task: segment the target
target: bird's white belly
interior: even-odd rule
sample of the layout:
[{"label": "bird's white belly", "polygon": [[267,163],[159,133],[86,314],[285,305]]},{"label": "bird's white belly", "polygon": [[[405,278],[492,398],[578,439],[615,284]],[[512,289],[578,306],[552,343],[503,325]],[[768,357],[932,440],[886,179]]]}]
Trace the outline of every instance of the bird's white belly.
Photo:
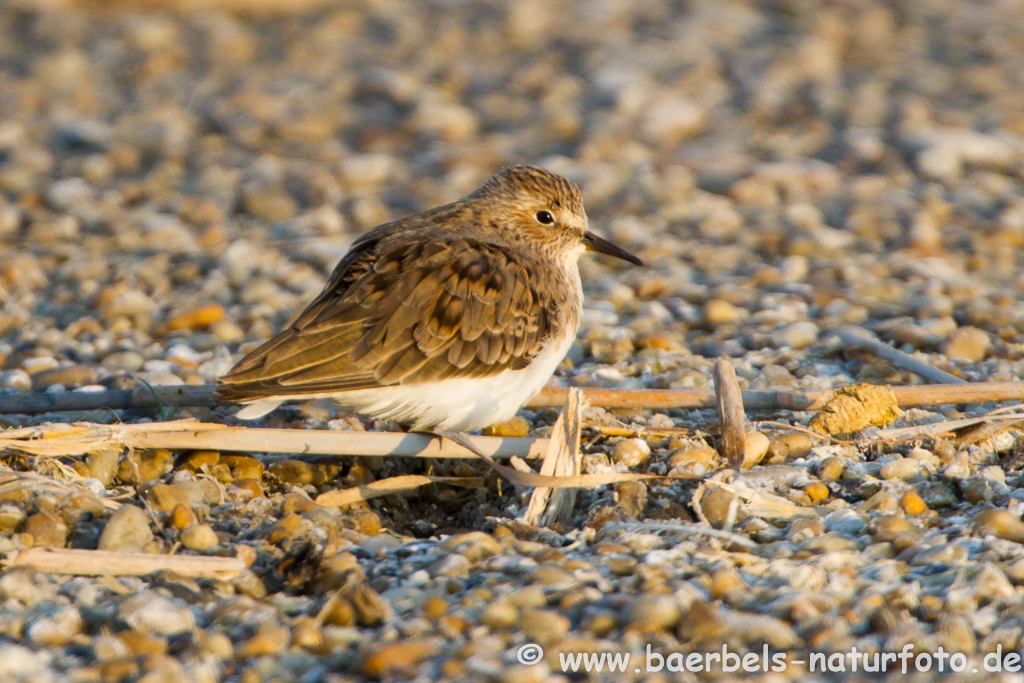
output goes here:
[{"label": "bird's white belly", "polygon": [[331,398],[368,416],[408,423],[416,430],[459,431],[475,430],[510,419],[520,407],[544,386],[568,351],[575,337],[572,329],[563,339],[549,345],[535,357],[528,367],[521,370],[507,370],[492,377],[467,379],[451,379],[429,384],[391,386],[334,394]]}]

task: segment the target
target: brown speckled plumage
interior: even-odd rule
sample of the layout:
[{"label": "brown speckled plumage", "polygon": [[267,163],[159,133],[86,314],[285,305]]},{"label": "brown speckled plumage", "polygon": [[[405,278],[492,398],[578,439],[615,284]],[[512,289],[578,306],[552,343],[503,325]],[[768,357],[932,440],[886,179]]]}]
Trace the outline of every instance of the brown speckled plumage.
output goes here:
[{"label": "brown speckled plumage", "polygon": [[[551,341],[575,334],[582,305],[574,256],[597,240],[604,251],[615,248],[589,233],[578,188],[567,180],[534,167],[511,167],[501,172],[464,200],[378,227],[359,238],[333,272],[323,291],[291,326],[243,358],[222,381],[217,390],[225,399],[240,401],[331,394],[344,401],[344,392],[402,385],[419,385],[453,379],[485,378],[526,368]],[[554,224],[541,224],[537,212],[550,211]]]}]

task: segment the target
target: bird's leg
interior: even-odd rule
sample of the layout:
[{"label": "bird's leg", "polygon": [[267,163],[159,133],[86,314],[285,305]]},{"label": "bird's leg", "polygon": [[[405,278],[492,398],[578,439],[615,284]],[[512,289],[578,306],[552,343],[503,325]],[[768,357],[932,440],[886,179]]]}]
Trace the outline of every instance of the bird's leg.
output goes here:
[{"label": "bird's leg", "polygon": [[430,431],[414,431],[413,433],[418,433],[426,436],[435,437],[442,441],[447,439],[466,449],[471,453],[485,460],[490,460],[476,445],[471,442],[465,433],[441,431],[436,432]]}]

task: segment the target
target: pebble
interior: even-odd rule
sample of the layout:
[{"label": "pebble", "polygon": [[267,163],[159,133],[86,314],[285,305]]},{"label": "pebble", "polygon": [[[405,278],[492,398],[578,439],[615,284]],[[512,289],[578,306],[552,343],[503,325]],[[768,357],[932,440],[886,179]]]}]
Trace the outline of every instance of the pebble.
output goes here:
[{"label": "pebble", "polygon": [[498,541],[491,535],[481,532],[470,532],[450,537],[441,544],[441,548],[450,552],[457,552],[471,562],[475,562],[479,560],[501,554],[503,550]]},{"label": "pebble", "polygon": [[75,606],[66,605],[47,609],[41,613],[35,614],[29,621],[25,634],[28,641],[37,646],[44,647],[59,647],[69,644],[84,628],[84,623],[80,612]]},{"label": "pebble", "polygon": [[975,514],[973,521],[973,530],[976,535],[984,535],[988,534],[1017,543],[1024,543],[1024,522],[1018,517],[1005,510],[999,509],[987,509]]},{"label": "pebble", "polygon": [[624,620],[628,627],[645,631],[664,630],[669,631],[673,629],[681,617],[681,610],[678,603],[674,597],[668,595],[650,594],[639,597],[630,604],[624,616]]},{"label": "pebble", "polygon": [[179,599],[163,597],[151,591],[143,591],[126,597],[117,608],[117,617],[134,631],[151,636],[172,636],[190,631],[195,628],[195,619],[191,611]]},{"label": "pebble", "polygon": [[803,458],[809,453],[815,442],[811,436],[803,432],[795,431],[791,431],[771,436],[769,452],[771,458],[783,461]]},{"label": "pebble", "polygon": [[571,624],[568,618],[554,610],[533,608],[524,610],[520,617],[519,626],[525,636],[532,642],[544,646],[562,639],[568,634]]},{"label": "pebble", "polygon": [[390,672],[403,670],[435,654],[438,648],[434,642],[429,640],[410,640],[405,642],[389,644],[378,647],[366,656],[362,663],[362,674],[377,679],[387,676]]},{"label": "pebble", "polygon": [[120,451],[115,449],[103,449],[86,455],[86,463],[88,467],[90,476],[102,483],[104,487],[109,487],[117,474]]},{"label": "pebble", "polygon": [[904,458],[892,461],[883,465],[880,471],[880,475],[882,479],[910,479],[918,475],[920,471],[920,466],[919,461],[909,458]]},{"label": "pebble", "polygon": [[991,342],[988,335],[982,330],[972,327],[961,327],[950,334],[946,339],[942,347],[943,354],[952,359],[960,359],[972,363],[980,362],[987,356],[991,348]]},{"label": "pebble", "polygon": [[498,601],[489,604],[484,608],[479,617],[480,623],[485,625],[489,628],[496,631],[512,629],[519,622],[519,612],[517,608],[506,601]]},{"label": "pebble", "polygon": [[182,529],[179,534],[179,539],[184,546],[190,550],[198,552],[208,552],[219,546],[219,540],[212,527],[206,524],[193,524]]},{"label": "pebble", "polygon": [[767,436],[760,432],[754,431],[749,431],[745,433],[744,452],[744,458],[743,467],[746,469],[756,466],[765,456],[768,452],[770,447],[770,440]]},{"label": "pebble", "polygon": [[55,513],[43,510],[29,516],[25,523],[25,532],[31,535],[33,545],[60,548],[65,546],[68,534],[68,528],[62,518]]},{"label": "pebble", "polygon": [[141,552],[154,537],[150,527],[150,519],[148,514],[138,507],[129,504],[125,504],[112,514],[105,524],[97,546],[99,550],[115,552],[136,553]]},{"label": "pebble", "polygon": [[651,454],[651,450],[647,443],[643,439],[635,438],[628,438],[617,442],[613,448],[612,457],[617,464],[633,469],[643,466],[650,458]]},{"label": "pebble", "polygon": [[302,485],[322,485],[325,481],[325,477],[323,472],[319,467],[299,460],[289,459],[272,462],[266,472],[286,483]]},{"label": "pebble", "polygon": [[501,437],[520,438],[528,436],[531,426],[529,422],[521,416],[515,416],[506,422],[490,426],[482,430],[485,436]]}]

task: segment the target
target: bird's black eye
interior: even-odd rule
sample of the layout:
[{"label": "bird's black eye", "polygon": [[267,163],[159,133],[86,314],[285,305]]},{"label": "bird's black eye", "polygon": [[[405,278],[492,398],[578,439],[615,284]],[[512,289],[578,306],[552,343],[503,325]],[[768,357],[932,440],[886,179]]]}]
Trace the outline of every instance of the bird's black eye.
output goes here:
[{"label": "bird's black eye", "polygon": [[553,214],[547,210],[539,210],[535,215],[536,220],[540,223],[544,225],[552,225],[555,221]]}]

